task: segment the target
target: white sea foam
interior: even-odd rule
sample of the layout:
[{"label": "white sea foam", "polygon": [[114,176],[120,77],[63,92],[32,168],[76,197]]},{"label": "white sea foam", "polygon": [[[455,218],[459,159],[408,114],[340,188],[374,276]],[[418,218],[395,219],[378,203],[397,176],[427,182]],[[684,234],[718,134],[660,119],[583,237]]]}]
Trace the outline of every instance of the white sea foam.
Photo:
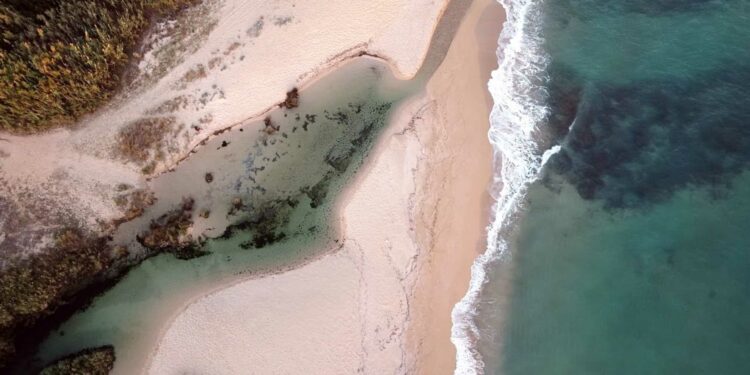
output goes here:
[{"label": "white sea foam", "polygon": [[543,166],[549,161],[552,156],[556,154],[561,150],[561,146],[559,145],[555,145],[543,153],[541,161],[541,165]]},{"label": "white sea foam", "polygon": [[484,374],[484,364],[476,345],[480,334],[476,323],[477,307],[482,289],[487,280],[487,268],[492,261],[500,258],[507,252],[507,244],[500,234],[517,211],[529,184],[536,179],[543,164],[559,147],[543,152],[535,141],[535,134],[546,122],[549,112],[545,104],[548,94],[546,88],[547,79],[546,70],[549,58],[542,47],[541,26],[541,5],[544,0],[498,0],[505,8],[507,16],[498,44],[499,69],[493,71],[488,87],[494,100],[494,106],[491,112],[489,138],[493,146],[496,172],[493,183],[493,218],[487,229],[487,249],[472,264],[470,285],[466,295],[453,307],[451,340],[457,349],[455,375]]}]

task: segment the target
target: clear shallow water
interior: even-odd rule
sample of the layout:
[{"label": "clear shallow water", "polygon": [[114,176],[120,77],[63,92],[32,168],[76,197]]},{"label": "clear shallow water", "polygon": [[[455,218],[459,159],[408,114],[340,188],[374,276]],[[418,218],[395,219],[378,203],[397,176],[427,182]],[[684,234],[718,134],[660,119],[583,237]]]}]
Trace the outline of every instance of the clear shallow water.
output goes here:
[{"label": "clear shallow water", "polygon": [[[471,4],[471,0],[453,0],[447,5],[435,29],[422,66],[412,79],[404,81],[395,78],[386,64],[369,58],[358,58],[340,66],[301,91],[300,107],[294,110],[278,110],[270,114],[273,123],[281,128],[270,138],[256,135],[264,126],[257,121],[219,135],[177,167],[176,171],[162,176],[150,186],[157,192],[157,203],[142,218],[122,225],[115,241],[132,243],[132,237],[167,209],[180,206],[183,196],[195,197],[194,227],[209,237],[219,236],[230,214],[232,198],[242,197],[245,210],[232,219],[258,219],[266,202],[277,208],[285,206],[281,229],[286,235],[283,240],[259,249],[244,249],[257,232],[251,229],[236,231],[233,238],[209,241],[206,249],[212,254],[185,262],[170,255],[161,255],[147,260],[132,270],[113,288],[95,300],[90,307],[67,321],[41,344],[34,366],[81,349],[106,344],[114,344],[116,353],[114,374],[134,374],[142,370],[165,324],[191,300],[230,283],[269,271],[274,272],[299,265],[336,245],[336,218],[331,215],[336,196],[362,163],[393,110],[404,99],[420,90],[442,62],[465,12]],[[204,184],[205,172],[213,172],[212,188],[206,189]],[[212,215],[207,219],[197,218],[198,212],[209,207]],[[315,195],[322,199],[311,207]],[[317,115],[315,122],[304,115]]]},{"label": "clear shallow water", "polygon": [[[496,83],[516,97],[494,96],[498,107],[515,109],[524,116],[494,117],[493,128],[503,129],[509,124],[534,129],[521,135],[505,132],[493,144],[521,152],[529,163],[515,163],[522,198],[505,210],[514,212],[491,229],[489,248],[500,249],[482,263],[485,281],[473,306],[473,359],[483,361],[463,373],[482,372],[492,374],[750,374],[750,235],[746,229],[750,213],[750,42],[750,3],[743,1],[667,1],[548,0],[507,2],[523,41],[538,59],[536,71],[516,62]],[[539,172],[542,153],[554,145],[562,147]],[[508,72],[528,75],[525,85],[509,85]],[[505,56],[515,57],[506,38]],[[534,113],[544,113],[541,123]]]},{"label": "clear shallow water", "polygon": [[[151,183],[159,200],[143,218],[123,225],[121,237],[132,238],[150,219],[179,204],[184,196],[195,198],[194,226],[211,237],[221,236],[227,223],[250,219],[249,228],[235,230],[230,238],[209,240],[205,248],[210,255],[181,261],[168,253],[148,259],[133,269],[114,287],[96,299],[88,309],[73,316],[43,342],[37,355],[41,363],[87,348],[108,344],[114,344],[117,358],[113,374],[138,374],[148,362],[148,358],[167,322],[191,300],[229,283],[271,271],[275,272],[297,266],[336,246],[338,221],[332,215],[334,201],[348,179],[356,172],[387,120],[392,109],[402,99],[420,87],[418,82],[395,80],[386,64],[366,58],[347,63],[301,92],[300,107],[292,110],[276,110],[269,116],[278,130],[269,135],[263,133],[263,122],[253,122],[224,133],[211,140],[172,172],[161,176]],[[274,235],[284,234],[283,240],[255,249],[253,244],[260,227],[266,224],[272,226]],[[234,197],[242,198],[243,209],[230,213]],[[208,220],[198,216],[203,209],[211,209]],[[209,185],[205,180],[205,172],[213,172],[213,180]]]}]

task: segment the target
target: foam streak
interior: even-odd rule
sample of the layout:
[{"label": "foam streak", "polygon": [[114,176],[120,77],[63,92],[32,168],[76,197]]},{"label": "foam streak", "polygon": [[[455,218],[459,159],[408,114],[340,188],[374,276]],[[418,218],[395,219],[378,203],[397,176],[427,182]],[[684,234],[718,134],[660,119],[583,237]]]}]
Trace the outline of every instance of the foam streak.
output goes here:
[{"label": "foam streak", "polygon": [[487,229],[487,250],[473,262],[469,288],[466,294],[453,308],[451,341],[457,349],[455,375],[484,374],[484,365],[476,343],[481,335],[476,324],[477,308],[482,290],[487,281],[487,269],[494,260],[501,259],[506,253],[508,246],[500,234],[518,211],[529,184],[536,179],[545,159],[535,140],[535,134],[546,122],[550,111],[545,104],[548,96],[546,85],[548,78],[546,74],[549,57],[543,49],[541,17],[541,0],[497,0],[505,7],[507,18],[498,42],[498,69],[494,71],[487,86],[495,102],[490,117],[489,139],[494,149],[495,175],[492,188],[494,201],[492,220]]}]

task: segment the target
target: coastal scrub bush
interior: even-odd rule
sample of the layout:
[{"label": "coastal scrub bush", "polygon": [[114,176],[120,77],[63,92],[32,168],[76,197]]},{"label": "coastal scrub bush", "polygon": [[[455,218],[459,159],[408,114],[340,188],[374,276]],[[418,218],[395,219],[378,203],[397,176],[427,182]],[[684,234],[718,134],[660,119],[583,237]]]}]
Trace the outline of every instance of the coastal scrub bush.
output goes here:
[{"label": "coastal scrub bush", "polygon": [[114,200],[118,207],[122,208],[124,212],[123,217],[114,220],[114,225],[119,225],[142,215],[146,208],[154,204],[156,199],[152,191],[144,189],[137,189],[127,193],[117,196]]},{"label": "coastal scrub bush", "polygon": [[120,155],[129,161],[142,164],[148,160],[151,156],[152,150],[158,152],[161,148],[162,143],[166,134],[173,129],[175,121],[175,117],[150,117],[136,120],[121,128],[117,136],[118,151]]},{"label": "coastal scrub bush", "polygon": [[67,300],[92,280],[110,268],[113,260],[105,239],[91,237],[76,229],[65,229],[56,236],[54,248],[39,255],[32,256],[26,261],[9,267],[0,272],[0,371],[15,354],[16,346],[16,338],[24,335],[26,330],[34,326],[38,321],[55,313],[57,309],[66,304]]},{"label": "coastal scrub bush", "polygon": [[111,97],[119,85],[121,75],[131,58],[132,53],[147,27],[153,20],[173,13],[200,0],[8,0],[0,4],[0,129],[17,133],[30,133],[72,123],[79,116],[91,112]]}]

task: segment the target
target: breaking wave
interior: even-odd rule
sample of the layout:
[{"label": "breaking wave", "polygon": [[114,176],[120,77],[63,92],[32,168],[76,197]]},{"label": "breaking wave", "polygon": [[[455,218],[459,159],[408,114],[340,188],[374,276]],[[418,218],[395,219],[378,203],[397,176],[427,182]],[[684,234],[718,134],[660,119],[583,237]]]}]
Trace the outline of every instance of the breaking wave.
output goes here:
[{"label": "breaking wave", "polygon": [[494,174],[492,195],[495,200],[492,210],[491,222],[487,229],[487,250],[475,260],[471,269],[471,279],[467,294],[453,307],[451,340],[457,350],[455,375],[484,374],[484,365],[476,343],[481,335],[476,323],[477,310],[483,286],[487,283],[487,269],[493,261],[502,258],[506,253],[508,246],[501,233],[517,213],[529,184],[536,179],[542,166],[559,147],[554,147],[545,152],[536,140],[536,136],[545,124],[550,112],[546,104],[549,95],[546,88],[549,80],[546,73],[550,58],[543,48],[541,13],[543,0],[498,0],[506,10],[507,18],[499,38],[497,54],[499,66],[493,73],[487,85],[495,103],[490,116],[489,139],[494,149]]}]

